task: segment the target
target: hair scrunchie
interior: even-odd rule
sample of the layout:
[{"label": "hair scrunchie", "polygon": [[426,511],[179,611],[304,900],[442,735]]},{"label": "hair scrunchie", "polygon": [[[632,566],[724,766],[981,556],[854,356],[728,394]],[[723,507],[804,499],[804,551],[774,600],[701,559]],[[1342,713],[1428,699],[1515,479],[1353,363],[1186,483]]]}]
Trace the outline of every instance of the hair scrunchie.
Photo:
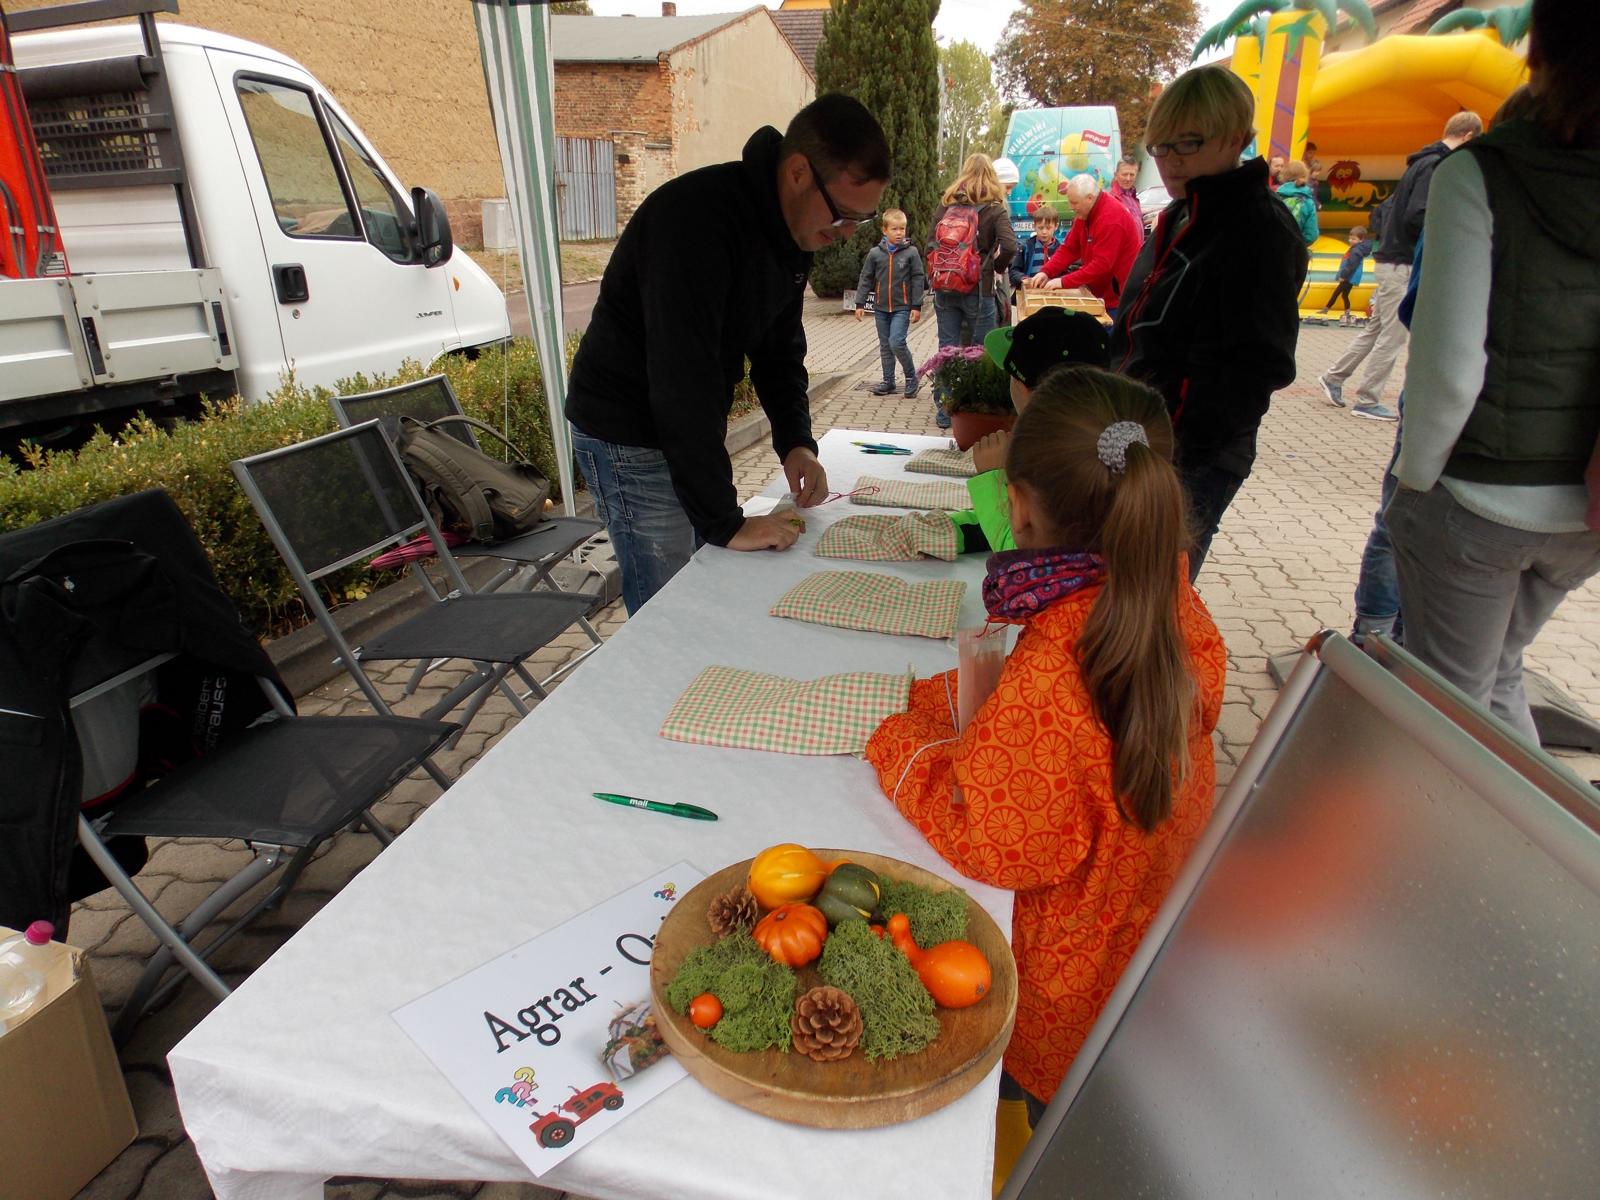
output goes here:
[{"label": "hair scrunchie", "polygon": [[1123,473],[1126,468],[1126,455],[1128,447],[1135,443],[1149,446],[1148,436],[1143,426],[1137,422],[1124,420],[1115,422],[1107,426],[1097,439],[1097,453],[1100,461],[1114,473]]}]

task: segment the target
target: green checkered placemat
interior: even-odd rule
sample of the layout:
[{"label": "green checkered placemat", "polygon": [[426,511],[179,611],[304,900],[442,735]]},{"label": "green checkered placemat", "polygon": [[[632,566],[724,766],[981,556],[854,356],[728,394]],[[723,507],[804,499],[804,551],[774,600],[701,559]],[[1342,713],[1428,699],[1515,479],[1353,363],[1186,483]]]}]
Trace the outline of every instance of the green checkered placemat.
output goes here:
[{"label": "green checkered placemat", "polygon": [[779,598],[770,609],[770,615],[872,632],[946,638],[954,635],[966,584],[958,580],[941,580],[913,583],[888,575],[867,572],[831,571],[812,574]]},{"label": "green checkered placemat", "polygon": [[875,514],[854,515],[840,519],[825,529],[813,552],[820,557],[853,559],[867,561],[909,561],[925,556],[953,562],[958,556],[958,536],[954,523],[942,511],[895,516]]},{"label": "green checkered placemat", "polygon": [[852,503],[863,505],[908,508],[920,510],[934,510],[957,511],[970,507],[970,500],[965,485],[954,481],[937,481],[923,482],[900,479],[891,480],[870,476],[860,476],[851,494]]},{"label": "green checkered placemat", "polygon": [[723,666],[706,667],[674,704],[659,733],[665,738],[700,744],[812,755],[861,754],[873,732],[887,716],[907,710],[912,676],[864,672],[842,673],[804,681]]},{"label": "green checkered placemat", "polygon": [[971,450],[963,451],[949,448],[926,449],[909,458],[903,467],[907,472],[958,477],[973,477],[976,473]]}]

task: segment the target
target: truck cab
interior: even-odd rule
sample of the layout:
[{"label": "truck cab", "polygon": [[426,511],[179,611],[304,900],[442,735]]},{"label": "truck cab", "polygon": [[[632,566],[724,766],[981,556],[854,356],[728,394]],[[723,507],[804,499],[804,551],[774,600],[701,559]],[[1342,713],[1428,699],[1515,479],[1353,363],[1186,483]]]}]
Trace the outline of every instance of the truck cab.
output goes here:
[{"label": "truck cab", "polygon": [[505,297],[466,255],[454,255],[443,205],[425,188],[408,193],[352,118],[307,69],[273,49],[212,31],[153,20],[152,11],[175,11],[175,0],[113,0],[120,15],[137,9],[138,23],[67,29],[49,27],[50,9],[8,15],[16,64],[65,251],[64,275],[0,282],[0,429],[205,394],[262,399],[291,374],[301,384],[332,386],[351,375],[391,372],[409,359],[428,364],[445,354],[497,343],[510,335]]}]

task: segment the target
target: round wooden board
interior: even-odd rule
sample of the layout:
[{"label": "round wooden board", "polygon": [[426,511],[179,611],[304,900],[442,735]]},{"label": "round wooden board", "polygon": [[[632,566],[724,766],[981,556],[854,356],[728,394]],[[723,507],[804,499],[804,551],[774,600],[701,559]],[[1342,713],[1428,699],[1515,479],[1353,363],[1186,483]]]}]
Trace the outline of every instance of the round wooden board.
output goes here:
[{"label": "round wooden board", "polygon": [[[966,939],[978,946],[991,964],[993,982],[989,995],[968,1009],[937,1009],[941,1034],[921,1053],[873,1063],[857,1052],[841,1062],[818,1063],[799,1053],[774,1051],[735,1053],[722,1048],[666,1003],[665,991],[688,952],[715,941],[705,918],[710,901],[746,880],[751,859],[716,872],[689,891],[673,907],[656,937],[650,972],[654,1014],[666,1042],[686,1070],[711,1091],[739,1105],[775,1119],[819,1128],[860,1129],[897,1123],[925,1115],[957,1099],[985,1077],[1002,1055],[1014,1023],[1017,994],[1015,965],[1007,938],[981,906],[969,901]],[[909,881],[943,892],[954,885],[914,865],[870,853],[820,849],[815,852],[828,861],[843,857],[891,879]],[[813,965],[798,972],[801,992],[822,982]]]}]

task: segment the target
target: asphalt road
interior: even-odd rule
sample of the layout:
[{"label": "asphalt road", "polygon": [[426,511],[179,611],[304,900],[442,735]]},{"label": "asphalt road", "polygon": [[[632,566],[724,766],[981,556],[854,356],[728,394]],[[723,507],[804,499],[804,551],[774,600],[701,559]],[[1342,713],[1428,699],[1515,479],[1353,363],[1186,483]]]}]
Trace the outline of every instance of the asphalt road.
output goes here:
[{"label": "asphalt road", "polygon": [[[599,281],[564,286],[562,293],[563,325],[566,334],[581,332],[586,329],[599,289]],[[508,297],[508,307],[512,331],[515,336],[531,337],[531,327],[527,305],[522,294],[518,293]]]}]

